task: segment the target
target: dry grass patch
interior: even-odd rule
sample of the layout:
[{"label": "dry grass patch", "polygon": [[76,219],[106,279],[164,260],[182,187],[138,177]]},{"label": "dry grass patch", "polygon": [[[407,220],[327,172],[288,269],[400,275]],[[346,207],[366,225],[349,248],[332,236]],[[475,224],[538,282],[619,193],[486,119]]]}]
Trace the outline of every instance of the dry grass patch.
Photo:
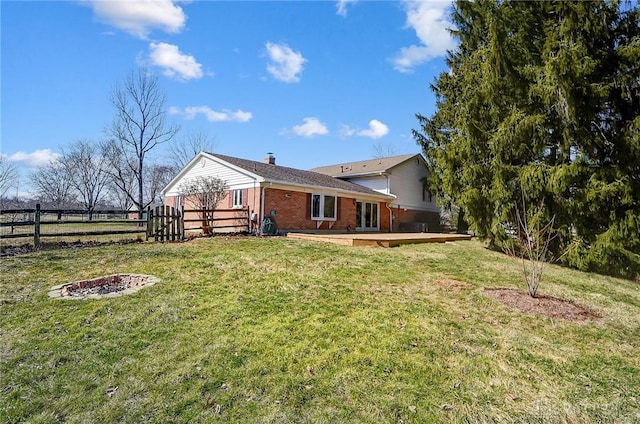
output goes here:
[{"label": "dry grass patch", "polygon": [[448,291],[456,292],[460,292],[460,291],[473,289],[472,285],[468,283],[451,279],[445,279],[439,279],[435,280],[435,284],[444,289]]}]

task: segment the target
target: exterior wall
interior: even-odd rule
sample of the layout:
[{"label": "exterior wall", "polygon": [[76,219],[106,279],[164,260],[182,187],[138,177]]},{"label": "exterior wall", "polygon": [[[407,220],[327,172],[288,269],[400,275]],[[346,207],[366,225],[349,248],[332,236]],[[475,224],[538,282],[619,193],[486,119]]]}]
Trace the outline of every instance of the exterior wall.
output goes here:
[{"label": "exterior wall", "polygon": [[[356,199],[349,197],[339,197],[339,209],[337,215],[338,219],[330,227],[331,221],[323,221],[320,227],[317,226],[318,221],[310,219],[310,193],[297,191],[266,188],[265,193],[264,213],[268,216],[272,213],[279,230],[286,231],[298,230],[307,231],[329,230],[334,231],[355,231]],[[260,202],[261,188],[252,189],[245,190],[243,198],[245,208],[234,211],[228,211],[232,197],[232,189],[220,203],[219,207],[220,211],[216,212],[215,217],[238,217],[238,225],[243,225],[246,221],[246,213],[256,212],[260,216]],[[379,202],[379,231],[390,231],[390,214],[389,210],[384,202]],[[199,232],[202,225],[200,212],[186,212],[185,219],[199,220],[194,222],[185,222],[185,229]],[[170,206],[177,207],[177,196],[165,196],[165,204]],[[193,205],[182,197],[180,202],[186,209],[195,209]],[[232,221],[224,221],[226,225],[230,225]],[[261,221],[261,217],[258,217],[258,228]],[[215,232],[223,232],[222,228]]]},{"label": "exterior wall", "polygon": [[393,205],[408,209],[439,212],[439,208],[435,203],[435,196],[429,202],[429,197],[427,193],[423,194],[423,185],[421,180],[429,175],[425,165],[419,157],[415,157],[393,168],[389,177],[389,182],[391,193],[396,195],[397,199],[393,201]]},{"label": "exterior wall", "polygon": [[[355,198],[349,197],[339,197],[337,217],[336,221],[325,221],[318,227],[318,221],[310,219],[310,193],[266,188],[265,193],[264,211],[266,216],[272,214],[280,231],[316,231],[320,230],[343,231],[354,231],[356,214]],[[383,203],[380,203],[380,222],[381,230],[388,231],[389,227],[389,212]]]},{"label": "exterior wall", "polygon": [[[435,197],[429,198],[428,192],[424,192],[422,179],[427,177],[428,173],[424,162],[417,156],[391,169],[388,175],[379,175],[363,177],[350,177],[348,181],[367,187],[382,193],[395,195],[396,199],[389,203],[393,213],[393,220],[392,231],[401,232],[417,232],[425,230],[432,232],[440,231],[440,211],[435,202]],[[380,231],[389,231],[389,210],[381,203],[380,212]]]},{"label": "exterior wall", "polygon": [[391,208],[394,216],[393,225],[393,232],[437,232],[441,231],[440,220],[440,213],[431,211],[423,211],[403,208],[396,206]]},{"label": "exterior wall", "polygon": [[390,212],[387,206],[388,204],[381,202],[379,206],[379,224],[381,232],[387,232],[392,231],[390,228]]},{"label": "exterior wall", "polygon": [[[213,215],[215,219],[224,218],[226,220],[214,221],[211,230],[215,232],[236,232],[246,230],[248,219],[253,210],[259,212],[259,197],[260,189],[243,189],[243,203],[242,207],[232,208],[233,190],[228,190],[226,195],[219,204],[217,210]],[[207,231],[202,228],[203,224],[202,213],[192,210],[199,209],[198,205],[183,197],[173,196],[165,196],[165,205],[178,208],[182,206],[189,212],[185,212],[185,230],[192,234],[203,233]],[[258,208],[254,207],[257,202]],[[180,204],[177,203],[179,198]],[[257,197],[253,196],[257,193]]]},{"label": "exterior wall", "polygon": [[389,194],[389,190],[388,186],[387,177],[383,175],[377,175],[379,176],[363,177],[353,177],[346,179],[349,181],[356,184],[366,187],[384,194]]},{"label": "exterior wall", "polygon": [[165,195],[166,197],[179,195],[180,187],[182,182],[191,180],[198,177],[209,177],[213,176],[226,181],[229,188],[248,188],[255,187],[257,183],[254,177],[248,173],[242,172],[207,157],[202,156],[196,162],[191,164],[178,181],[175,181],[173,185],[167,188]]}]

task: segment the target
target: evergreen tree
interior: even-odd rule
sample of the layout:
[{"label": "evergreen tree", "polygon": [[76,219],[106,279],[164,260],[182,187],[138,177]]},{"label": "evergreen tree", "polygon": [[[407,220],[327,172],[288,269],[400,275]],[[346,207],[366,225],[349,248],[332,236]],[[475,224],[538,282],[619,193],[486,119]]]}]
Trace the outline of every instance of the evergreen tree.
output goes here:
[{"label": "evergreen tree", "polygon": [[452,14],[453,32],[460,45],[447,58],[449,70],[440,74],[432,86],[437,98],[437,111],[429,118],[417,114],[421,129],[413,133],[428,159],[431,190],[438,193],[444,206],[452,204],[459,206],[471,228],[477,235],[497,244],[503,243],[513,225],[514,207],[523,199],[533,206],[542,200],[545,207],[538,219],[554,220],[556,237],[551,248],[556,257],[566,251],[563,261],[573,266],[632,277],[640,273],[640,11],[638,4],[610,2],[498,2],[482,0],[477,2],[457,1]]}]

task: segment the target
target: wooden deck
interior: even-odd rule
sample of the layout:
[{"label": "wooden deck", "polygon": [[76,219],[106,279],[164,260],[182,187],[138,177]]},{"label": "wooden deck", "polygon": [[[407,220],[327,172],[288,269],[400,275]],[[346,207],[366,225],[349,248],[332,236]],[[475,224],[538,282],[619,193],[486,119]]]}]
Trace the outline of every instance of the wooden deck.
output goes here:
[{"label": "wooden deck", "polygon": [[337,244],[352,246],[366,246],[393,247],[405,244],[428,243],[440,243],[453,241],[468,240],[472,239],[470,235],[462,234],[426,233],[340,233],[332,234],[326,233],[322,234],[302,233],[288,233],[286,237],[297,239],[327,242]]}]

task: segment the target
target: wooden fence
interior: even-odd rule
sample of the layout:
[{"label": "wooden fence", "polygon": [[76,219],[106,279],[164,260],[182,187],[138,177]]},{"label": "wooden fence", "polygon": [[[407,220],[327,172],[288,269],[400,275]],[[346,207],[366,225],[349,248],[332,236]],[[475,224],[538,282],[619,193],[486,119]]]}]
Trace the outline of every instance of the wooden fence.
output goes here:
[{"label": "wooden fence", "polygon": [[173,207],[164,205],[153,208],[148,208],[147,213],[147,222],[146,239],[148,240],[153,237],[155,241],[175,241],[184,239],[184,212]]},{"label": "wooden fence", "polygon": [[40,204],[33,209],[0,210],[0,244],[7,239],[30,239],[37,248],[42,245],[42,238],[102,238],[102,236],[145,235],[147,240],[152,239],[158,241],[175,241],[184,239],[188,232],[198,232],[206,234],[237,232],[248,232],[250,228],[249,208],[237,209],[219,209],[215,210],[177,209],[167,206],[161,206],[146,209],[143,219],[131,218],[131,211],[115,210],[102,210],[94,211],[90,214],[85,210],[41,209]]},{"label": "wooden fence", "polygon": [[7,239],[18,239],[23,238],[32,239],[34,246],[41,247],[41,239],[45,237],[51,238],[105,236],[145,234],[145,220],[132,219],[128,218],[128,211],[116,210],[100,210],[89,213],[85,210],[53,209],[42,209],[39,204],[33,209],[22,209],[0,210],[0,241]]},{"label": "wooden fence", "polygon": [[183,209],[183,219],[185,231],[200,231],[205,234],[224,233],[237,233],[250,231],[250,212],[248,207],[244,208],[220,209],[210,210],[212,209]]}]

